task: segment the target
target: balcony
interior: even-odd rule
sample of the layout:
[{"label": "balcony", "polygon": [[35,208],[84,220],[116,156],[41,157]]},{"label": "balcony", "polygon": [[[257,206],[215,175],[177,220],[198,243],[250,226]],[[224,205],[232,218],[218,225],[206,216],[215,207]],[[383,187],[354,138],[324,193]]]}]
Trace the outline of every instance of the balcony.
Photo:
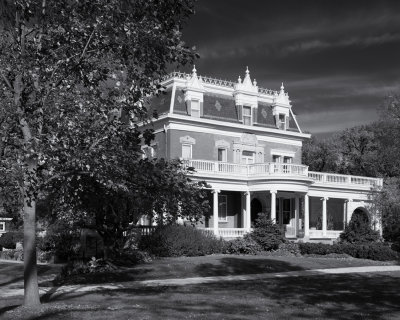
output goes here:
[{"label": "balcony", "polygon": [[254,178],[265,178],[265,179],[277,177],[282,178],[306,178],[311,180],[317,185],[350,187],[370,190],[370,188],[382,186],[382,179],[338,174],[317,172],[308,171],[308,166],[296,164],[276,163],[271,162],[255,164],[240,164],[214,161],[190,159],[184,161],[185,167],[193,167],[196,171],[196,175],[203,176],[211,175],[215,177],[228,178],[232,177],[237,179],[246,180]]}]

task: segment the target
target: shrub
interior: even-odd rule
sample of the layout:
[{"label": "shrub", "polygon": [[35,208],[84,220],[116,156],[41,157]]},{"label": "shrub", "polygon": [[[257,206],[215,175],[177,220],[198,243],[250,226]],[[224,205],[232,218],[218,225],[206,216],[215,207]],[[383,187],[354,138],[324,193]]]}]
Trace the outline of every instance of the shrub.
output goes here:
[{"label": "shrub", "polygon": [[283,232],[282,231],[277,224],[273,223],[268,217],[267,213],[259,213],[257,218],[255,222],[255,226],[253,230],[250,235],[252,239],[256,241],[265,251],[278,249],[279,245],[285,241]]},{"label": "shrub", "polygon": [[72,227],[64,221],[58,221],[53,224],[46,230],[46,234],[42,237],[38,237],[37,244],[38,247],[41,251],[54,253],[58,258],[58,259],[66,261],[77,256],[79,252],[81,246],[80,235],[80,230]]},{"label": "shrub", "polygon": [[80,260],[76,260],[68,263],[64,266],[62,268],[58,279],[62,279],[67,278],[74,275],[86,274],[91,273],[101,273],[114,271],[116,268],[112,264],[107,261],[103,259],[97,259],[93,257],[87,262]]},{"label": "shrub", "polygon": [[0,252],[0,257],[1,259],[10,260],[23,261],[23,250],[21,249],[8,249],[8,250]]},{"label": "shrub", "polygon": [[340,235],[341,241],[352,243],[360,243],[375,242],[379,240],[380,236],[378,231],[374,231],[371,226],[369,220],[368,214],[361,210],[355,210],[349,223],[345,228],[345,229]]},{"label": "shrub", "polygon": [[388,246],[381,243],[358,244],[344,243],[340,243],[332,245],[319,243],[300,243],[299,246],[301,254],[311,254],[326,255],[334,253],[337,254],[347,254],[353,257],[358,258],[375,260],[382,261],[386,261],[395,260],[399,258],[399,254]]},{"label": "shrub", "polygon": [[233,254],[250,254],[255,255],[261,251],[262,251],[262,247],[253,239],[252,240],[251,236],[246,234],[243,238],[233,239],[235,240],[228,241],[226,251],[226,253]]},{"label": "shrub", "polygon": [[198,256],[216,253],[221,253],[225,251],[225,241],[221,239],[219,241],[211,232],[207,233],[193,227],[174,224],[164,226],[160,226],[150,235],[141,239],[140,248],[146,250],[155,255],[164,257],[183,256]]},{"label": "shrub", "polygon": [[16,244],[19,242],[23,242],[23,240],[24,236],[22,231],[9,231],[1,236],[0,239],[0,247],[2,247],[8,249],[16,249]]}]

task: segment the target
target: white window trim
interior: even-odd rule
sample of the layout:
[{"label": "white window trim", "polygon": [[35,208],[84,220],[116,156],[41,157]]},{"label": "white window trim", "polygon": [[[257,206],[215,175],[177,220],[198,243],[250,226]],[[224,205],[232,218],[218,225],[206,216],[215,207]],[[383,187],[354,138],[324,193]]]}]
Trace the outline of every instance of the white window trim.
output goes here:
[{"label": "white window trim", "polygon": [[5,232],[5,222],[0,222],[0,232]]},{"label": "white window trim", "polygon": [[[181,158],[181,159],[185,160],[192,159],[192,146],[194,145],[186,143],[182,143]],[[190,147],[190,154],[189,158],[184,158],[183,155],[183,149],[185,146]]]},{"label": "white window trim", "polygon": [[271,156],[275,156],[288,157],[295,158],[295,152],[291,151],[281,150],[276,149],[272,149],[270,153],[271,153]]},{"label": "white window trim", "polygon": [[[218,221],[221,222],[226,222],[228,221],[227,208],[227,195],[218,195]],[[224,201],[226,205],[225,208],[225,217],[220,217],[220,204],[223,203]],[[219,200],[222,198],[226,199],[223,201]]]},{"label": "white window trim", "polygon": [[[279,129],[284,130],[288,129],[286,127],[286,116],[287,118],[286,114],[280,113],[278,116],[279,125]],[[282,115],[284,119],[282,122],[280,119],[280,118]],[[281,128],[281,124],[283,124],[283,128]]]},{"label": "white window trim", "polygon": [[[192,99],[191,102],[191,116],[193,116],[193,110],[194,110],[198,111],[198,116],[194,116],[194,117],[199,118],[201,117],[201,109],[200,102],[201,104],[200,100],[196,99]],[[197,104],[198,108],[194,108],[194,101]]]}]

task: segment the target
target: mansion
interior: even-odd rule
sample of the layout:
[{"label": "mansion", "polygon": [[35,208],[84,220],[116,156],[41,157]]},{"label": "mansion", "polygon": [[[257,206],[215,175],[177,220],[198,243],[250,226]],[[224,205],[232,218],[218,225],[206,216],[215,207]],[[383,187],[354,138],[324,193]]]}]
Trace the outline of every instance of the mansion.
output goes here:
[{"label": "mansion", "polygon": [[195,67],[191,74],[174,72],[164,78],[162,84],[166,89],[166,94],[151,99],[151,109],[157,110],[159,117],[153,121],[155,139],[150,146],[143,146],[144,154],[150,157],[157,157],[169,159],[180,158],[196,170],[192,178],[205,181],[211,186],[210,195],[212,211],[210,217],[197,227],[213,231],[215,235],[227,238],[239,237],[250,231],[259,212],[266,212],[272,220],[284,228],[286,237],[290,239],[315,240],[327,240],[336,239],[343,230],[355,210],[368,210],[369,200],[372,189],[382,187],[382,179],[309,171],[307,166],[301,163],[303,142],[312,136],[302,132],[282,83],[279,91],[260,88],[256,81],[251,79],[248,68],[243,78],[233,82],[198,76]]}]

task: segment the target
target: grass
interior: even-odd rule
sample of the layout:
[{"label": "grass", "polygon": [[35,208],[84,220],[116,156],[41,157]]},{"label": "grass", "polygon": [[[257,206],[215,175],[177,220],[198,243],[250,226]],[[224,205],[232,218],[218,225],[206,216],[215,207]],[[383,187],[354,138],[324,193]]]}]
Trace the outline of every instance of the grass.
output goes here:
[{"label": "grass", "polygon": [[[104,319],[278,319],[400,319],[400,293],[398,289],[400,282],[400,271],[383,274],[361,274],[327,275],[280,278],[252,281],[221,282],[212,284],[192,285],[177,287],[159,287],[113,290],[104,290],[94,293],[78,293],[70,292],[54,296],[44,296],[41,306],[34,308],[16,307],[21,301],[21,297],[17,297],[0,300],[0,319],[3,312],[4,319],[81,319],[85,318]],[[198,276],[227,275],[277,272],[323,268],[364,266],[373,265],[387,265],[387,263],[350,258],[340,259],[323,258],[215,255],[202,257],[165,258],[124,270],[116,274],[105,274],[100,280],[107,282],[115,278],[121,281],[153,279],[182,278]],[[22,274],[22,265],[0,264],[0,285],[4,288],[20,283]],[[39,273],[45,276],[59,270],[59,266],[40,266]],[[99,282],[99,278],[95,276],[82,281],[88,283]]]},{"label": "grass", "polygon": [[89,274],[71,277],[65,280],[62,284],[95,284],[109,282],[117,282],[141,280],[154,279],[163,279],[216,276],[249,274],[281,272],[325,268],[348,267],[386,265],[391,263],[351,258],[341,259],[335,259],[323,257],[287,257],[253,256],[215,255],[195,257],[163,258],[155,260],[147,264],[141,264],[131,268],[123,268],[118,272],[113,272],[101,274]]},{"label": "grass", "polygon": [[383,319],[400,319],[400,294],[398,288],[400,272],[383,275],[334,275],[273,279],[262,281],[247,281],[177,287],[146,288],[131,290],[105,291],[98,293],[69,293],[50,300],[37,309],[18,308],[7,313],[5,319],[101,319],[228,319]]}]

